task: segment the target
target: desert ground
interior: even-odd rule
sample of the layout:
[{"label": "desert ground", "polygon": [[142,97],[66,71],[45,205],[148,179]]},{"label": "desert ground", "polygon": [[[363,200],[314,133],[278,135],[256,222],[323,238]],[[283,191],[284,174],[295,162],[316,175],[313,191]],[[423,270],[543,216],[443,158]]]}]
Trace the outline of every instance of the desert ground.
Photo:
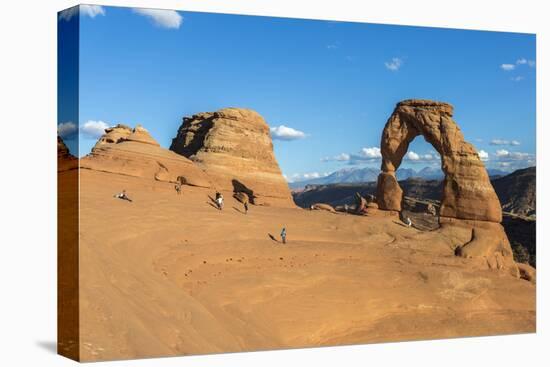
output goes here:
[{"label": "desert ground", "polygon": [[[96,360],[260,350],[534,332],[536,323],[535,302],[535,284],[512,276],[506,272],[472,266],[472,260],[456,256],[449,243],[436,233],[409,228],[392,216],[372,217],[301,209],[251,205],[248,214],[244,214],[242,204],[233,199],[230,191],[224,192],[225,206],[223,211],[216,210],[211,199],[215,193],[213,189],[184,186],[182,195],[178,196],[172,183],[84,169],[80,173],[80,360]],[[121,189],[126,189],[131,202],[113,198]],[[283,225],[288,229],[287,245],[281,244],[279,234]]]}]

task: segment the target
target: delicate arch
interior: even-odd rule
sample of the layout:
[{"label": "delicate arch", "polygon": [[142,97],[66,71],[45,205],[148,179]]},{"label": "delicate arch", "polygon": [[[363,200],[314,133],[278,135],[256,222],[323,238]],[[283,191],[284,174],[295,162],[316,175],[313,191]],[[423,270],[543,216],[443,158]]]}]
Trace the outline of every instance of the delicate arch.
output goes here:
[{"label": "delicate arch", "polygon": [[441,203],[440,216],[463,219],[480,220],[500,223],[502,219],[501,207],[484,165],[473,146],[465,140],[460,128],[452,118],[453,108],[450,104],[426,100],[406,100],[399,103],[385,125],[381,138],[382,170],[378,178],[377,199],[380,209],[397,211],[401,211],[402,191],[397,181],[395,173],[408,149],[410,142],[419,135],[423,136],[441,156],[441,168],[445,175]]}]

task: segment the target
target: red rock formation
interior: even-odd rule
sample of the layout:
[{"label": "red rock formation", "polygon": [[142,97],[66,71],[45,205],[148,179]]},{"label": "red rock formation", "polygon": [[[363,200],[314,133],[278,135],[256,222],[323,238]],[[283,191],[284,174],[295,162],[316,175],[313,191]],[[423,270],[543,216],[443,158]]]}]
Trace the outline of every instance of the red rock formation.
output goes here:
[{"label": "red rock formation", "polygon": [[407,100],[399,102],[386,124],[382,134],[381,142],[382,164],[377,187],[377,198],[380,210],[401,211],[402,191],[397,181],[395,173],[407,151],[411,141],[421,134],[435,148],[441,157],[443,171],[445,175],[440,214],[441,233],[449,238],[456,247],[456,254],[466,258],[482,259],[483,264],[490,268],[507,270],[514,276],[519,276],[518,269],[514,261],[510,243],[500,223],[502,219],[501,205],[490,181],[487,172],[474,147],[464,140],[464,136],[452,118],[453,108],[450,104],[426,100]]},{"label": "red rock formation", "polygon": [[112,128],[106,129],[106,133],[98,141],[90,154],[81,159],[81,168],[152,179],[173,183],[180,182],[188,185],[204,187],[212,187],[209,178],[201,169],[188,159],[161,147],[142,126],[137,126],[135,130],[123,125],[118,125]]},{"label": "red rock formation", "polygon": [[58,171],[64,171],[74,169],[78,167],[78,159],[70,153],[62,138],[58,136],[57,139],[57,153]]},{"label": "red rock formation", "polygon": [[251,203],[259,205],[271,205],[293,207],[294,205],[287,183],[283,177],[273,152],[273,146],[268,125],[260,115],[253,110],[234,108],[226,108],[213,113],[207,112],[184,118],[176,136],[173,140],[170,149],[175,152],[189,158],[205,170],[218,190],[222,190],[247,193]]},{"label": "red rock formation", "polygon": [[457,124],[452,120],[453,107],[446,103],[423,100],[408,100],[398,103],[393,113],[386,124],[381,138],[382,168],[382,173],[379,177],[378,186],[378,202],[381,209],[401,211],[402,192],[395,177],[395,173],[407,151],[410,142],[419,135],[423,136],[435,149],[441,155],[442,169],[445,175],[444,188],[441,205],[440,216],[447,217],[465,219],[490,221],[500,223],[502,219],[500,203],[490,182],[487,172],[474,147],[464,140],[463,134]]}]

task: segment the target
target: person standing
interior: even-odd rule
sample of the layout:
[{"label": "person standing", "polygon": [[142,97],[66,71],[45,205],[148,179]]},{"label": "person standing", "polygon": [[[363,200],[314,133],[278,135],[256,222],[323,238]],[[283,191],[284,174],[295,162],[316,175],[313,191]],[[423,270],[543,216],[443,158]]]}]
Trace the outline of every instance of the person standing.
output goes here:
[{"label": "person standing", "polygon": [[243,204],[244,206],[245,214],[249,213],[248,212],[248,203],[246,200]]},{"label": "person standing", "polygon": [[281,234],[282,243],[285,244],[286,244],[286,238],[287,234],[286,229],[287,228],[283,227],[280,236]]},{"label": "person standing", "polygon": [[221,211],[223,208],[223,196],[220,192],[219,196],[217,196],[216,202],[219,210]]},{"label": "person standing", "polygon": [[412,226],[412,222],[410,218],[411,217],[407,217],[406,219],[406,223],[408,227],[411,227]]}]

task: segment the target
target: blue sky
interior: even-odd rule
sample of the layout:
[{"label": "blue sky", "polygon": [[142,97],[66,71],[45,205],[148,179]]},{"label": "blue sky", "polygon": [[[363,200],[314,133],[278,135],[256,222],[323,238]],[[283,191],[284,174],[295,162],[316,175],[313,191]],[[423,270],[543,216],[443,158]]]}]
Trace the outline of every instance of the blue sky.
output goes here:
[{"label": "blue sky", "polygon": [[[231,106],[254,109],[261,114],[272,128],[276,156],[284,174],[291,181],[326,174],[345,167],[380,166],[379,145],[382,130],[397,101],[410,98],[424,98],[445,101],[455,105],[455,118],[468,141],[475,145],[488,167],[508,170],[535,165],[535,81],[536,67],[535,35],[341,22],[167,11],[95,6],[83,6],[80,11],[80,100],[77,129],[74,115],[59,110],[59,131],[74,152],[79,137],[80,157],[88,153],[104,127],[120,123],[131,125],[143,124],[163,147],[168,148],[184,116]],[[432,147],[419,137],[412,143],[403,165],[417,169],[441,164]],[[59,23],[77,21],[78,15],[61,12]]]}]

